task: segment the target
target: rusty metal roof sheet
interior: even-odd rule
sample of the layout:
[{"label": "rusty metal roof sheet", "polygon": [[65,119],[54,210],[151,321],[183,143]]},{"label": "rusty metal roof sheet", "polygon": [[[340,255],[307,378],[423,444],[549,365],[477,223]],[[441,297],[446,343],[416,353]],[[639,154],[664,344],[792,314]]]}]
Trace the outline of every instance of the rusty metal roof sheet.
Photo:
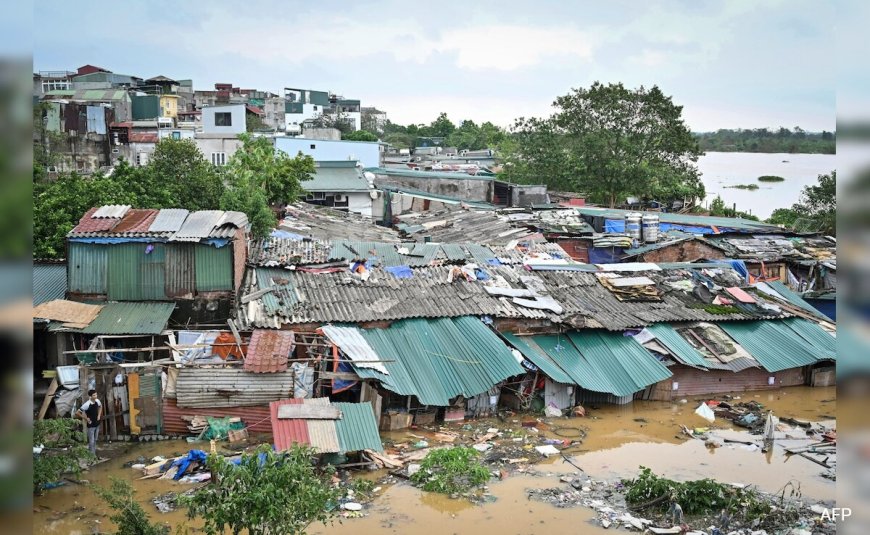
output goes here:
[{"label": "rusty metal roof sheet", "polygon": [[180,228],[170,239],[170,241],[199,241],[204,238],[208,238],[212,232],[224,216],[224,212],[217,210],[208,210],[190,213]]},{"label": "rusty metal roof sheet", "polygon": [[179,230],[190,212],[185,209],[161,209],[153,222],[148,229],[151,232],[175,232]]},{"label": "rusty metal roof sheet", "polygon": [[137,233],[143,233],[148,232],[149,228],[157,216],[159,211],[154,209],[130,209],[124,217],[112,229],[112,234]]},{"label": "rusty metal roof sheet", "polygon": [[292,331],[263,330],[258,328],[252,334],[245,359],[244,368],[249,371],[257,373],[273,373],[287,370],[289,355],[293,352],[294,342],[294,335]]},{"label": "rusty metal roof sheet", "polygon": [[100,209],[97,207],[93,207],[86,212],[79,221],[76,227],[74,227],[70,233],[71,236],[91,232],[105,232],[111,230],[120,220],[120,218],[94,218],[93,215]]},{"label": "rusty metal roof sheet", "polygon": [[310,444],[308,433],[308,427],[305,420],[295,419],[278,419],[278,410],[280,406],[292,404],[302,404],[303,399],[283,399],[269,404],[272,427],[272,432],[274,444],[277,451],[283,451],[291,447],[293,443],[297,443],[306,445]]}]

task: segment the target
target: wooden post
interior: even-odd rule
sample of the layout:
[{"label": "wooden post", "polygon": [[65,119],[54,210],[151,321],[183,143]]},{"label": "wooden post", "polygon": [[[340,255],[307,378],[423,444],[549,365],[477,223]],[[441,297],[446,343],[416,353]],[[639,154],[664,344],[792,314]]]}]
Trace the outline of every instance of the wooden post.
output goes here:
[{"label": "wooden post", "polygon": [[51,403],[53,396],[56,392],[59,385],[57,377],[54,377],[49,387],[42,405],[39,411],[37,419],[40,420],[44,419],[46,413]]}]

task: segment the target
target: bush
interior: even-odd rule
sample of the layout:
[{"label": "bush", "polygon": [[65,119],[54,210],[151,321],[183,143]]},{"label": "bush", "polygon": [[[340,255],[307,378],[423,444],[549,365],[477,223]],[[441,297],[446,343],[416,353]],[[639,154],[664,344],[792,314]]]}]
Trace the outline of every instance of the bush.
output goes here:
[{"label": "bush", "polygon": [[417,484],[421,484],[424,490],[446,494],[459,494],[481,486],[490,479],[490,471],[476,460],[479,454],[474,448],[457,446],[457,447],[434,450],[423,459],[420,470],[411,476],[411,481]]},{"label": "bush", "polygon": [[112,477],[110,487],[106,488],[95,486],[93,490],[100,498],[104,500],[115,513],[110,518],[118,528],[117,535],[166,535],[169,531],[169,527],[151,523],[147,514],[141,506],[135,499],[135,491],[130,483],[117,478]]},{"label": "bush", "polygon": [[79,420],[68,418],[36,420],[33,427],[33,446],[44,446],[41,453],[34,456],[33,469],[33,493],[41,493],[47,485],[59,481],[65,472],[77,476],[81,472],[80,461],[91,461],[96,460],[85,444],[86,439]]},{"label": "bush", "polygon": [[758,180],[764,182],[781,182],[785,180],[785,178],[779,176],[769,175],[766,175],[758,177]]}]

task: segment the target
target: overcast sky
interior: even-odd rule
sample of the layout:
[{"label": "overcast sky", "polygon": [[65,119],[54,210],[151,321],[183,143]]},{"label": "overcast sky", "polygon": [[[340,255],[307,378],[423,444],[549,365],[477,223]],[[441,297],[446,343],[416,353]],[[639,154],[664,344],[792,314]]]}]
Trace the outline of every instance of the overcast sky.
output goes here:
[{"label": "overcast sky", "polygon": [[813,131],[835,129],[834,4],[815,1],[567,1],[359,2],[229,1],[65,2],[40,0],[34,16],[34,71],[73,69],[89,63],[120,73],[148,77],[160,74],[179,79],[192,78],[196,89],[211,89],[216,81],[280,93],[283,87],[329,90],[384,110],[394,123],[430,122],[443,110],[455,123],[467,118],[507,126],[517,117],[549,115],[554,97],[595,82],[622,82],[629,87],[657,85],[684,108],[684,118],[695,132],[721,128],[798,126]]}]

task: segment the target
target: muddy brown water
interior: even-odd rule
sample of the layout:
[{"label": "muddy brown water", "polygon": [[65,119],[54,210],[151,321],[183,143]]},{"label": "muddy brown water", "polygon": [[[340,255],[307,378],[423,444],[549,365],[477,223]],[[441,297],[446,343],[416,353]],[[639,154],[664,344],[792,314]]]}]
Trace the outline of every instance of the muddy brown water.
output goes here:
[{"label": "muddy brown water", "polygon": [[[624,406],[588,407],[588,418],[542,419],[537,428],[542,436],[575,435],[571,428],[584,430],[587,438],[571,452],[570,459],[594,479],[612,479],[634,476],[641,464],[673,479],[683,480],[709,477],[722,481],[757,485],[763,491],[774,492],[790,481],[799,481],[802,494],[810,501],[834,500],[836,484],[819,476],[822,468],[801,457],[786,458],[778,446],[771,455],[746,451],[737,446],[708,450],[701,441],[681,438],[679,426],[700,427],[709,425],[693,413],[701,398],[692,397],[687,403],[637,402]],[[486,531],[502,534],[555,533],[606,534],[605,530],[593,524],[594,512],[581,507],[563,509],[527,499],[526,489],[564,486],[558,476],[577,471],[557,455],[531,467],[539,475],[513,474],[502,481],[492,480],[488,489],[496,501],[478,505],[419,490],[403,482],[385,486],[365,508],[366,517],[343,519],[330,525],[312,525],[309,533],[324,533],[480,534]],[[82,474],[82,478],[99,485],[108,485],[110,475],[133,482],[140,502],[153,519],[174,526],[185,522],[197,534],[202,523],[188,520],[183,510],[160,514],[150,499],[170,491],[181,492],[192,486],[163,480],[137,480],[139,473],[122,465],[137,458],[181,454],[191,447],[183,441],[103,446],[100,451],[113,458]],[[113,532],[108,510],[87,486],[68,484],[34,498],[34,533],[82,535]],[[758,393],[733,393],[743,401],[756,400],[779,416],[815,421],[829,419],[836,414],[835,388],[794,387]],[[532,415],[518,415],[510,421],[487,420],[466,422],[477,429],[514,427],[520,429],[520,422],[536,420]],[[418,440],[408,434],[426,434],[419,429],[390,433],[384,437],[395,442]],[[731,422],[717,420],[712,427],[732,428]],[[445,429],[461,430],[462,424],[450,424]],[[380,473],[365,473],[365,477],[377,477]]]}]

